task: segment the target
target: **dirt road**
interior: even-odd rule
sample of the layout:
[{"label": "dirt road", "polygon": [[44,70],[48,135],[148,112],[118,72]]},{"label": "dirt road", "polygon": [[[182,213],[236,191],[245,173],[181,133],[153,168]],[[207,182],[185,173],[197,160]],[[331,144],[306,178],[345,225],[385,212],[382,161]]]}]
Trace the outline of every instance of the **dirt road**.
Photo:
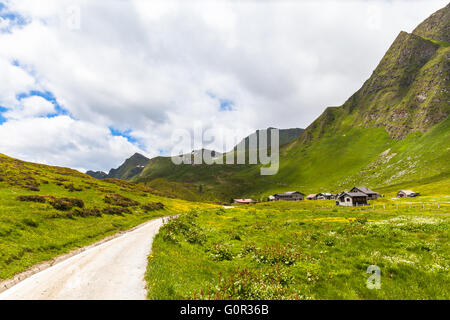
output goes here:
[{"label": "dirt road", "polygon": [[147,257],[150,253],[153,239],[164,221],[160,218],[151,221],[134,230],[94,247],[88,249],[28,278],[0,294],[0,300],[13,299],[57,299],[61,300],[72,299],[146,299],[146,293],[144,277],[147,265]]}]

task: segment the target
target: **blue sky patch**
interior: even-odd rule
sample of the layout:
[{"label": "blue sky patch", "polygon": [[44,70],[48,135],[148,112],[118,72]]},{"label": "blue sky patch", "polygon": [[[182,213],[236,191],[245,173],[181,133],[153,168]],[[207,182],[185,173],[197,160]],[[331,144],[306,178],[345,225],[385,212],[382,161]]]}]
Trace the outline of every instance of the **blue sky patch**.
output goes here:
[{"label": "blue sky patch", "polygon": [[60,115],[66,115],[71,116],[69,112],[65,109],[61,107],[61,106],[57,101],[56,97],[54,96],[52,92],[48,91],[37,91],[33,90],[27,93],[21,93],[16,96],[17,100],[20,101],[25,98],[28,98],[34,96],[38,96],[50,102],[54,105],[56,112],[53,114],[48,115],[47,117],[51,118]]},{"label": "blue sky patch", "polygon": [[138,142],[137,139],[131,136],[131,129],[130,129],[123,131],[117,129],[113,127],[109,127],[110,131],[113,136],[120,136],[125,138],[131,143],[136,143]]},{"label": "blue sky patch", "polygon": [[233,110],[234,102],[232,100],[224,99],[219,99],[220,103],[220,111],[231,111]]},{"label": "blue sky patch", "polygon": [[0,18],[4,20],[9,20],[10,24],[8,28],[0,29],[0,32],[10,32],[12,27],[26,25],[28,22],[24,17],[17,13],[9,11],[7,7],[2,3],[0,1]]},{"label": "blue sky patch", "polygon": [[232,111],[235,104],[234,105],[234,101],[231,100],[226,98],[221,98],[217,97],[214,93],[208,91],[208,92],[205,93],[212,98],[218,100],[219,104],[219,110],[222,111]]},{"label": "blue sky patch", "polygon": [[2,113],[7,111],[8,109],[4,107],[0,106],[0,125],[7,121],[3,116]]}]

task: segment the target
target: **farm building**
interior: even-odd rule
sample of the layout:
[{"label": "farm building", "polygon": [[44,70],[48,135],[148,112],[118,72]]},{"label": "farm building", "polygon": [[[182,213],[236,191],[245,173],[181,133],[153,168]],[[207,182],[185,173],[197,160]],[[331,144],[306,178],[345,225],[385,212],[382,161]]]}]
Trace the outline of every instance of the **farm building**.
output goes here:
[{"label": "farm building", "polygon": [[276,199],[275,200],[294,201],[299,201],[304,200],[304,194],[300,192],[296,191],[290,191],[288,192],[275,194],[272,196]]},{"label": "farm building", "polygon": [[420,196],[420,194],[410,190],[401,190],[397,193],[397,197],[399,198],[406,197],[415,197]]},{"label": "farm building", "polygon": [[380,194],[366,187],[355,187],[349,191],[352,192],[360,192],[366,194],[368,198],[368,200],[374,200],[381,196],[380,195]]},{"label": "farm building", "polygon": [[317,200],[317,194],[311,194],[307,196],[307,200]]},{"label": "farm building", "polygon": [[233,203],[244,204],[250,204],[255,202],[254,200],[250,199],[233,199]]},{"label": "farm building", "polygon": [[270,195],[268,198],[268,201],[275,201],[276,199],[274,195]]},{"label": "farm building", "polygon": [[317,194],[317,199],[324,199],[328,200],[332,199],[332,194],[330,193],[321,193]]},{"label": "farm building", "polygon": [[358,206],[365,205],[367,204],[368,196],[367,194],[360,192],[343,192],[337,196],[336,201],[336,205],[345,206]]}]

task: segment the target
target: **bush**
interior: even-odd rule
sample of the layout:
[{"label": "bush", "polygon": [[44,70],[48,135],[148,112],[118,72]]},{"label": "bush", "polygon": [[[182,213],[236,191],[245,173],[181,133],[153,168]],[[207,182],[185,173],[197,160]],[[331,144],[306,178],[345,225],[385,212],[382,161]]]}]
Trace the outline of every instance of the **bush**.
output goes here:
[{"label": "bush", "polygon": [[175,235],[183,235],[186,241],[193,244],[198,244],[202,245],[206,240],[206,236],[202,229],[197,224],[195,221],[196,213],[192,211],[187,214],[180,216],[179,218],[170,220],[162,229],[167,230],[168,233],[172,233],[175,237]]},{"label": "bush", "polygon": [[273,264],[281,263],[285,265],[291,265],[295,263],[301,256],[299,249],[291,245],[283,246],[278,244],[274,245],[267,245],[263,248],[256,248],[253,252],[253,259],[258,262],[261,263],[275,265]]},{"label": "bush", "polygon": [[149,211],[154,211],[164,209],[165,205],[163,203],[159,202],[153,202],[142,205],[142,209],[148,212]]},{"label": "bush", "polygon": [[110,194],[105,196],[104,201],[106,203],[112,205],[124,207],[136,206],[139,205],[139,202],[123,196],[119,194]]},{"label": "bush", "polygon": [[46,197],[37,195],[21,195],[23,196],[18,196],[16,199],[19,201],[30,202],[34,202],[45,203],[46,201]]},{"label": "bush", "polygon": [[82,191],[83,189],[78,187],[74,187],[74,185],[72,184],[66,184],[68,185],[64,185],[65,189],[68,189],[70,193],[71,192],[78,191]]},{"label": "bush", "polygon": [[205,299],[228,300],[234,299],[239,300],[270,300],[293,299],[299,299],[298,295],[292,290],[289,289],[289,285],[294,280],[287,269],[278,266],[267,270],[250,270],[246,268],[240,269],[236,269],[226,277],[219,276],[219,280],[217,286],[209,288],[206,293],[193,293],[191,299]]},{"label": "bush", "polygon": [[210,250],[210,255],[212,259],[217,261],[232,260],[233,258],[233,254],[232,254],[230,245],[226,243],[222,243],[221,242],[214,244],[212,248]]},{"label": "bush", "polygon": [[118,207],[105,207],[102,211],[102,213],[110,215],[122,215],[125,213],[131,213],[131,212],[128,208]]},{"label": "bush", "polygon": [[74,207],[83,208],[84,204],[83,200],[74,198],[53,198],[49,200],[50,204],[57,210],[66,211],[71,209]]},{"label": "bush", "polygon": [[29,188],[28,186],[28,190],[33,191],[40,191],[39,187],[37,186],[30,186]]},{"label": "bush", "polygon": [[74,216],[85,217],[92,216],[97,217],[101,217],[102,215],[102,214],[99,209],[95,208],[87,209],[88,208],[80,209],[76,208],[73,212],[72,215]]}]

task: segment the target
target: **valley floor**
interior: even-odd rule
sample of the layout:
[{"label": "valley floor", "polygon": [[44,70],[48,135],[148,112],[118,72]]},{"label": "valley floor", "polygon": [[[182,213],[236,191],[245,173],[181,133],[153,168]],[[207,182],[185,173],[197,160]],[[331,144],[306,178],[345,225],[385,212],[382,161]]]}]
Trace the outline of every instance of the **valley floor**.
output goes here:
[{"label": "valley floor", "polygon": [[[363,208],[348,208],[336,207],[332,201],[273,202],[233,208],[190,212],[164,226],[155,239],[146,277],[149,285],[148,298],[153,299],[418,299],[450,299],[450,201],[445,196],[409,199],[383,199]],[[369,265],[381,270],[380,289],[369,289],[366,282],[374,283],[368,272]]]}]

